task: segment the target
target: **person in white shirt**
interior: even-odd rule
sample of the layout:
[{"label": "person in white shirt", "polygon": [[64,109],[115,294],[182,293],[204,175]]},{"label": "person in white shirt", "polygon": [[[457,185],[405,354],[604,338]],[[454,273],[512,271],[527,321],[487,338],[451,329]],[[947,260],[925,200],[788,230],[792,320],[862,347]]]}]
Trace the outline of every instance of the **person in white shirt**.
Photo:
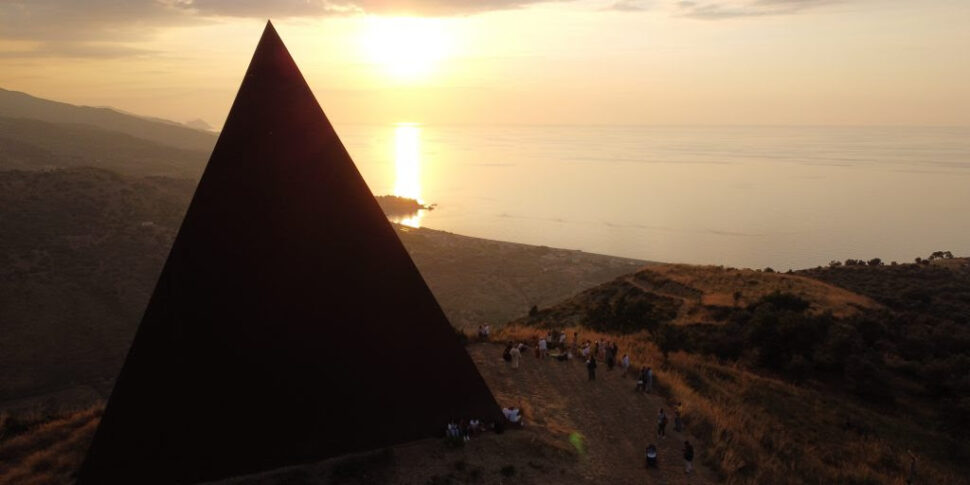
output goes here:
[{"label": "person in white shirt", "polygon": [[541,337],[538,342],[538,346],[541,358],[545,358],[548,353],[548,346],[547,341],[545,337]]},{"label": "person in white shirt", "polygon": [[511,361],[511,365],[513,369],[518,369],[521,355],[519,345],[513,345],[510,351]]}]

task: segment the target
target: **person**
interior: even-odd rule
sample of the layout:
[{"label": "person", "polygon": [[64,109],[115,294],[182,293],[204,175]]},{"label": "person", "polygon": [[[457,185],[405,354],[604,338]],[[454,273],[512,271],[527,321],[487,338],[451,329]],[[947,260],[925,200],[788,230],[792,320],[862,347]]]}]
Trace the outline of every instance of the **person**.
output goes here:
[{"label": "person", "polygon": [[665,438],[665,429],[667,422],[667,417],[662,408],[659,411],[657,421],[657,434],[658,438]]},{"label": "person", "polygon": [[591,356],[589,341],[585,342],[582,348],[582,354],[583,358],[589,360],[587,359]]},{"label": "person", "polygon": [[540,358],[545,358],[548,354],[548,343],[546,337],[540,337],[538,344],[539,353]]},{"label": "person", "polygon": [[588,371],[588,380],[591,381],[595,380],[595,373],[597,365],[596,361],[595,356],[590,356],[590,357],[586,364]]},{"label": "person", "polygon": [[482,429],[481,422],[477,419],[472,418],[469,422],[468,431],[471,436],[477,435]]},{"label": "person", "polygon": [[630,360],[628,355],[624,354],[621,360],[621,367],[623,371],[623,375],[625,376],[629,371],[630,365]]},{"label": "person", "polygon": [[657,468],[657,449],[655,445],[651,443],[646,448],[646,468],[652,468],[650,467]]},{"label": "person", "polygon": [[481,325],[478,326],[477,335],[479,340],[483,340],[484,339],[484,335],[483,326]]},{"label": "person", "polygon": [[510,426],[515,427],[522,427],[522,417],[520,409],[516,407],[511,407],[507,408],[503,408],[503,413],[506,419]]},{"label": "person", "polygon": [[518,345],[514,345],[510,350],[511,365],[513,369],[518,369],[521,355],[520,349]]},{"label": "person", "polygon": [[483,328],[483,334],[484,340],[488,340],[490,336],[490,324],[486,323]]},{"label": "person", "polygon": [[607,366],[609,371],[612,371],[615,365],[615,354],[613,353],[613,349],[612,344],[608,344],[606,350],[606,360]]},{"label": "person", "polygon": [[561,350],[564,354],[567,350],[567,335],[565,331],[561,331],[559,335],[559,346]]},{"label": "person", "polygon": [[460,433],[458,424],[453,421],[448,423],[446,431],[446,437],[450,439],[455,439],[460,437]]},{"label": "person", "polygon": [[647,369],[646,374],[645,387],[645,391],[649,393],[652,392],[653,376],[652,368],[648,366]]},{"label": "person", "polygon": [[507,362],[511,362],[512,358],[511,355],[511,351],[514,345],[510,342],[505,348],[503,352],[503,360]]},{"label": "person", "polygon": [[646,390],[647,374],[648,367],[644,366],[642,368],[637,382],[636,389],[638,392]]},{"label": "person", "polygon": [[694,456],[694,451],[692,446],[689,441],[685,441],[684,445],[683,454],[685,462],[685,469],[687,474],[690,474],[692,471],[692,463]]}]

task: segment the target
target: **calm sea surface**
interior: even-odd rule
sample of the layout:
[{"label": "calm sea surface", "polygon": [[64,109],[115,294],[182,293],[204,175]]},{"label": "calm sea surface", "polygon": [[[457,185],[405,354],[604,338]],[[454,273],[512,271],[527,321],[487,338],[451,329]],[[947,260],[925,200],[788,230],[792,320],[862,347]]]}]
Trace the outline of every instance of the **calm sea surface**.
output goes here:
[{"label": "calm sea surface", "polygon": [[338,125],[339,133],[374,194],[397,194],[437,204],[437,208],[402,222],[473,236],[668,262],[706,263],[783,270],[816,266],[834,259],[881,257],[884,261],[908,261],[936,250],[950,250],[959,255],[970,255],[970,128],[826,127],[664,127],[436,126],[405,124],[388,126]]}]

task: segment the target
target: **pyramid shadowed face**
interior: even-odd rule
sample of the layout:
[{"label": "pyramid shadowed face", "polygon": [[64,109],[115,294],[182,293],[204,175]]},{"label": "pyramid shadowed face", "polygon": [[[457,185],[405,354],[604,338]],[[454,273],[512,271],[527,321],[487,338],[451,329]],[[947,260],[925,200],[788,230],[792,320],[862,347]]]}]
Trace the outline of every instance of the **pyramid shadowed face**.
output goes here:
[{"label": "pyramid shadowed face", "polygon": [[249,473],[436,436],[455,415],[496,421],[503,417],[493,397],[272,26],[268,24],[173,245],[81,471],[77,483],[190,483]]}]

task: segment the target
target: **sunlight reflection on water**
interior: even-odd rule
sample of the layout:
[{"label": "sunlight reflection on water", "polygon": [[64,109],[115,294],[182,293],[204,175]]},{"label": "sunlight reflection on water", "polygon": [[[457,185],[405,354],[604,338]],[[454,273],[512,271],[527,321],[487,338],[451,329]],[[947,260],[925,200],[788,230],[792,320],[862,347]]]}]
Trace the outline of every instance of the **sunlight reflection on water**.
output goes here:
[{"label": "sunlight reflection on water", "polygon": [[[421,171],[420,142],[421,126],[414,123],[397,123],[395,127],[395,170],[396,174],[393,193],[397,196],[413,199],[423,204],[420,179]],[[391,221],[411,227],[419,228],[425,211],[420,210],[415,213],[402,217],[392,217]]]}]

